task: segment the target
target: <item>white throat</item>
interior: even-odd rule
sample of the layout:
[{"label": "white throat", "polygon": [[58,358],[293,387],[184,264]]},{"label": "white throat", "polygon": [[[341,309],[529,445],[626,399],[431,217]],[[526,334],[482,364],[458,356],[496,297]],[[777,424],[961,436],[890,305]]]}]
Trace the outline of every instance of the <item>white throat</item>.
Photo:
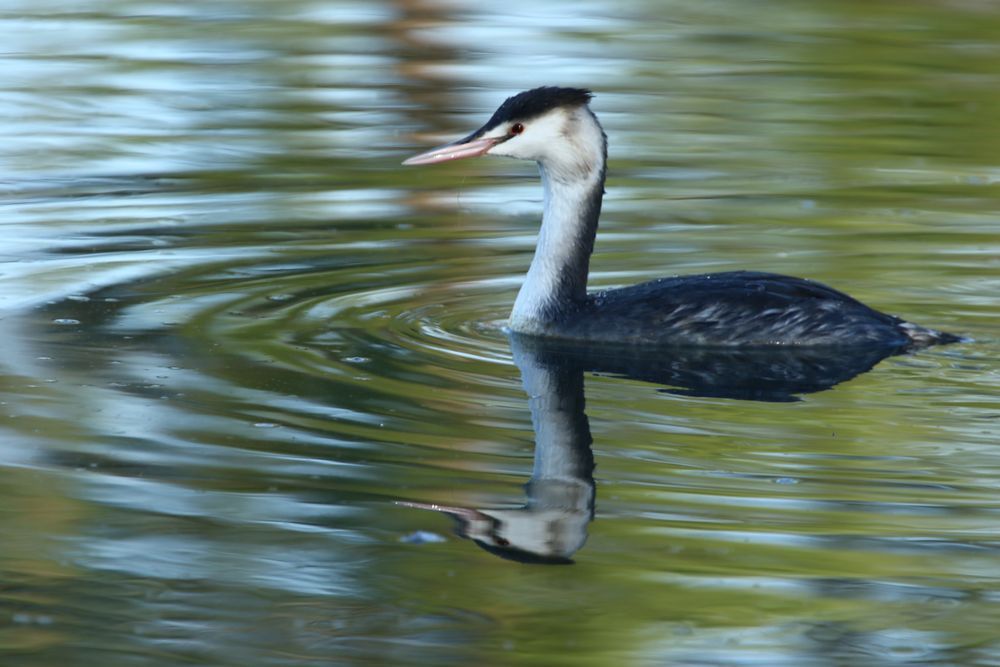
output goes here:
[{"label": "white throat", "polygon": [[543,187],[544,211],[534,256],[524,282],[518,294],[508,324],[512,330],[525,333],[544,333],[560,315],[586,299],[586,283],[603,193],[606,157],[606,141],[600,125],[586,106],[565,113],[566,127],[549,142],[544,152],[537,157]]}]

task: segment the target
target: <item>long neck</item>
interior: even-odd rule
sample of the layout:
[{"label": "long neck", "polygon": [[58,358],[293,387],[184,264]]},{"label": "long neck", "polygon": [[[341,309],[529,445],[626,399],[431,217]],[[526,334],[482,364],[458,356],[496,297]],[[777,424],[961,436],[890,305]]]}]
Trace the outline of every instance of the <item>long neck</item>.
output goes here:
[{"label": "long neck", "polygon": [[512,330],[528,333],[544,333],[548,325],[585,300],[590,257],[593,250],[604,190],[606,159],[604,135],[592,114],[587,112],[597,136],[574,148],[588,153],[585,160],[576,160],[569,169],[567,163],[539,161],[539,167],[544,193],[544,213],[534,256],[524,282],[515,301],[509,324]]},{"label": "long neck", "polygon": [[576,483],[593,488],[594,459],[591,448],[592,436],[585,411],[584,376],[582,368],[572,360],[547,349],[542,345],[532,345],[534,339],[521,337],[514,334],[510,340],[513,359],[521,373],[523,386],[528,396],[536,444],[532,481],[536,484],[546,480],[559,480],[565,483]]}]

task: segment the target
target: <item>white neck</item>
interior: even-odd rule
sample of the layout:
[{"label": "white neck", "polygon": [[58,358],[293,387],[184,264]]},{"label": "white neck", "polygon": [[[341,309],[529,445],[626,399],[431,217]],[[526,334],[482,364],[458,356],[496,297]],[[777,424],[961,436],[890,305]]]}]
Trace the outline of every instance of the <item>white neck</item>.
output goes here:
[{"label": "white neck", "polygon": [[512,330],[527,333],[543,333],[548,325],[574,306],[586,300],[586,284],[603,194],[606,157],[606,145],[603,132],[595,117],[586,107],[581,107],[573,117],[574,124],[571,141],[560,138],[560,145],[554,145],[550,154],[538,160],[544,195],[544,213],[534,256],[524,282],[518,294],[508,324]]}]

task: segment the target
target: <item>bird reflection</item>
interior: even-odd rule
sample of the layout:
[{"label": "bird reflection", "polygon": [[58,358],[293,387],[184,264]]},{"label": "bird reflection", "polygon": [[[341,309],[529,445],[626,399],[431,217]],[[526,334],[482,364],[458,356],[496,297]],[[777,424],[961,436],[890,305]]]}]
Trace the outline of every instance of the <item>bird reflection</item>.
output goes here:
[{"label": "bird reflection", "polygon": [[579,345],[512,334],[510,341],[515,364],[519,368],[529,403],[536,443],[532,476],[526,487],[527,503],[518,509],[470,508],[401,501],[402,506],[440,511],[456,520],[456,533],[499,557],[528,563],[567,564],[587,540],[587,527],[594,514],[595,489],[592,438],[585,410],[584,375],[591,372],[641,380],[663,385],[660,390],[681,395],[778,402],[799,401],[799,395],[825,390],[871,369],[879,360],[901,351],[890,348],[850,350],[850,354],[832,354],[826,349],[792,348],[731,349],[719,348],[655,348]]}]

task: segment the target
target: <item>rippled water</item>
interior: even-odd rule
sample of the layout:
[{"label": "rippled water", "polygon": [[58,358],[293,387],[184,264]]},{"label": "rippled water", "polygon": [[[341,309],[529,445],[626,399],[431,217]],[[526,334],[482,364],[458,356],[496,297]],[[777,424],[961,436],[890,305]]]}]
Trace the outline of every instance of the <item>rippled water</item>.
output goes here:
[{"label": "rippled water", "polygon": [[[0,652],[3,664],[422,665],[469,664],[684,665],[997,664],[1000,659],[1000,162],[1000,10],[990,2],[535,3],[333,2],[8,2],[1,9],[0,176],[0,494]],[[652,382],[511,345],[501,328],[533,248],[541,195],[532,166],[495,160],[402,170],[401,158],[475,127],[510,93],[546,82],[590,86],[611,142],[610,176],[592,283],[610,287],[670,273],[748,268],[815,277],[907,319],[972,336],[975,342],[890,358],[836,387],[781,402],[747,401]],[[396,502],[450,507],[469,536],[490,515],[533,526],[556,494],[576,509],[541,525],[585,542],[565,568],[500,560],[454,533],[449,518]],[[553,490],[539,482],[547,465],[569,471],[570,485]]]}]

